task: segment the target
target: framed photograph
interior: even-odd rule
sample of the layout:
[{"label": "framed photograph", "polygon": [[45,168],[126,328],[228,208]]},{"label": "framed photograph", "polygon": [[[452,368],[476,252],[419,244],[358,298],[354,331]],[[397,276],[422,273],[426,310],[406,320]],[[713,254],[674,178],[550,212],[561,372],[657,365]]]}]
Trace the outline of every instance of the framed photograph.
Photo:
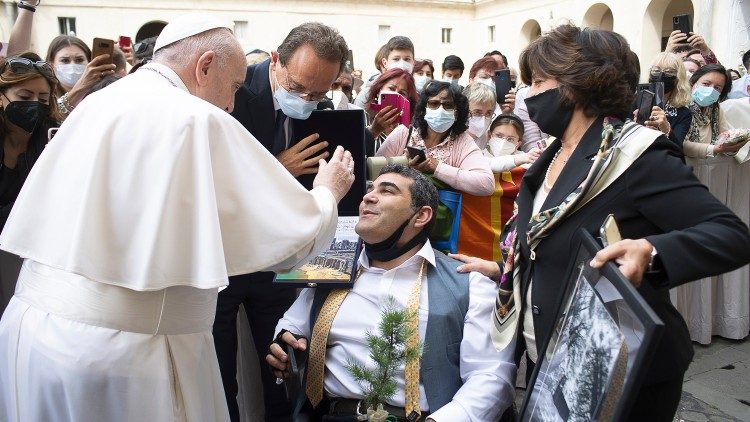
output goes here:
[{"label": "framed photograph", "polygon": [[354,230],[359,217],[345,217],[339,216],[335,237],[327,250],[313,258],[310,262],[299,268],[287,273],[277,273],[274,280],[275,283],[294,284],[300,287],[345,287],[352,284],[355,276],[357,260],[362,249],[362,244],[361,240]]},{"label": "framed photograph", "polygon": [[540,352],[519,417],[520,421],[616,421],[625,419],[642,382],[646,367],[663,330],[663,323],[631,284],[619,271],[615,263],[609,262],[599,270],[587,265],[602,246],[587,232],[580,230],[581,245],[576,257],[574,270],[566,284],[565,293],[557,313],[555,329]]}]

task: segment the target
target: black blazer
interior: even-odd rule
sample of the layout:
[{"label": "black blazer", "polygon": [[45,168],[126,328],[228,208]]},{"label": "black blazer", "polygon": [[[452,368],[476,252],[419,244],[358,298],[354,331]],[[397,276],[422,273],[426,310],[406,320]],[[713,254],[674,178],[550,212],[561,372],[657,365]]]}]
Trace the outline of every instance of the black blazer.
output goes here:
[{"label": "black blazer", "polygon": [[[541,188],[547,168],[558,148],[548,148],[526,173],[517,198],[523,298],[533,278],[531,301],[537,345],[542,348],[553,329],[555,312],[561,299],[563,281],[571,274],[580,242],[576,234],[582,227],[595,236],[607,215],[613,213],[624,238],[634,239],[645,238],[656,247],[663,264],[663,273],[655,279],[644,280],[638,291],[666,325],[644,382],[646,385],[673,379],[685,372],[694,354],[686,324],[669,299],[668,288],[710,275],[718,274],[737,268],[750,262],[750,237],[747,226],[703,186],[682,161],[678,147],[662,135],[621,177],[587,204],[561,222],[536,248],[534,262],[529,261],[530,252],[525,235],[532,212],[534,194]],[[603,122],[601,117],[588,130],[570,158],[543,205],[542,211],[558,204],[585,179],[600,145]]]},{"label": "black blazer", "polygon": [[[236,93],[234,111],[230,114],[241,123],[268,151],[273,152],[274,137],[275,111],[269,75],[270,59],[258,64],[248,66],[244,83]],[[318,104],[318,110],[333,108],[332,101],[324,101]]]}]

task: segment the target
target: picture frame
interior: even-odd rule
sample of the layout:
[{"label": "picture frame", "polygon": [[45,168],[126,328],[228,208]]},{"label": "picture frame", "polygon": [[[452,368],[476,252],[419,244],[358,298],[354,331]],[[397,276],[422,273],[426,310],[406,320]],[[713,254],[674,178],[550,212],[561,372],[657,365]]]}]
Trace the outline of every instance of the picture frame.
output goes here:
[{"label": "picture frame", "polygon": [[286,273],[276,273],[273,283],[295,285],[302,288],[330,287],[349,287],[353,284],[356,274],[357,263],[362,249],[362,241],[354,230],[359,217],[339,216],[335,235],[329,247],[306,264],[299,268]]},{"label": "picture frame", "polygon": [[586,230],[580,229],[581,245],[577,253],[572,273],[565,283],[565,292],[555,316],[555,329],[540,351],[519,416],[519,421],[545,421],[588,420],[609,421],[625,420],[643,381],[648,362],[664,329],[664,324],[612,261],[598,269],[591,268],[588,263],[602,247]]}]

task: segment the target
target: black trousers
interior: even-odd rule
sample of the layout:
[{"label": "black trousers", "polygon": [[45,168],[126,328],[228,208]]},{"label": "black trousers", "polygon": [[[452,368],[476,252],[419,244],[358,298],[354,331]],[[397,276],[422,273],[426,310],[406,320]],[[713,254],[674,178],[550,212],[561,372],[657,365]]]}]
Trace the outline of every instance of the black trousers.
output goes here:
[{"label": "black trousers", "polygon": [[628,420],[635,421],[671,422],[678,408],[681,396],[683,383],[684,374],[679,377],[674,379],[659,383],[642,386],[632,407]]},{"label": "black trousers", "polygon": [[265,360],[268,348],[275,336],[275,327],[279,320],[295,300],[297,291],[293,288],[279,287],[272,284],[273,272],[260,272],[251,274],[230,277],[228,287],[220,292],[218,296],[216,315],[213,331],[215,346],[231,421],[239,421],[239,410],[237,402],[238,386],[236,379],[237,365],[237,348],[238,344],[236,320],[240,304],[244,304],[258,355],[263,392],[266,421],[280,422],[291,420],[292,404],[287,401],[283,384],[278,386]]},{"label": "black trousers", "polygon": [[[678,408],[681,396],[684,374],[677,378],[663,382],[641,386],[637,394],[636,399],[632,406],[627,420],[635,422],[645,421],[662,422],[671,422]],[[526,379],[527,385],[527,395],[531,387],[528,387],[535,364],[525,354],[527,365]]]}]

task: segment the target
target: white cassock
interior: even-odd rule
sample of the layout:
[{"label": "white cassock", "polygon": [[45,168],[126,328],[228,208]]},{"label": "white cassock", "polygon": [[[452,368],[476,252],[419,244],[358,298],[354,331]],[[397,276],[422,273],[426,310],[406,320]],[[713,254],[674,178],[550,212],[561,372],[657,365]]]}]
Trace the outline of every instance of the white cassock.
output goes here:
[{"label": "white cassock", "polygon": [[308,192],[232,116],[189,93],[177,75],[164,65],[150,64],[81,102],[36,163],[17,200],[0,239],[0,248],[26,258],[15,293],[0,322],[0,421],[220,421],[229,419],[211,332],[218,289],[228,284],[228,276],[270,269],[291,269],[329,246],[336,229],[336,202],[330,190],[320,187]]}]

